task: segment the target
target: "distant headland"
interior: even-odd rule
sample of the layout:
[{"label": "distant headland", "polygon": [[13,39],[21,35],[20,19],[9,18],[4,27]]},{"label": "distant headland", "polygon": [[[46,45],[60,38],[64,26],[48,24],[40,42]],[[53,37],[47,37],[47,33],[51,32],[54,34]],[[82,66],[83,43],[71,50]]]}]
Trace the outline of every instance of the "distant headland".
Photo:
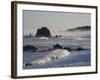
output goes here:
[{"label": "distant headland", "polygon": [[92,28],[89,26],[81,26],[79,27],[74,28],[66,30],[69,31],[78,31],[76,30],[83,31],[90,30]]}]

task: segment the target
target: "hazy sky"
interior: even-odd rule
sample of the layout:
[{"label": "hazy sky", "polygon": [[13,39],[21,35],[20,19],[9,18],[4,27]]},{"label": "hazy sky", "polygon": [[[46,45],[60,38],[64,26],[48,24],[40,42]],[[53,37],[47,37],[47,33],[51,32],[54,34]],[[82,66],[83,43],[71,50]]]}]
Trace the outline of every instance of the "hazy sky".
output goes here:
[{"label": "hazy sky", "polygon": [[91,22],[91,15],[88,13],[78,13],[64,12],[60,12],[44,11],[37,11],[31,10],[33,11],[28,10],[24,10],[23,13],[23,28],[24,34],[28,34],[31,33],[35,35],[38,28],[44,27],[48,27],[49,30],[50,28],[51,34],[52,34],[54,35],[58,33],[66,30],[70,28],[74,28],[80,26],[90,26]]}]

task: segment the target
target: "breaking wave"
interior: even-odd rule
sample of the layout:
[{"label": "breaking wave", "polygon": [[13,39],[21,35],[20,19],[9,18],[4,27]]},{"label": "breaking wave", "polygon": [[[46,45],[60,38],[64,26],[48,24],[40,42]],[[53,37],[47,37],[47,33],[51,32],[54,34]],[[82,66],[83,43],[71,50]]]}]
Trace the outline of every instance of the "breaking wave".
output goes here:
[{"label": "breaking wave", "polygon": [[32,64],[42,64],[49,63],[49,62],[57,60],[62,58],[70,54],[70,52],[64,49],[56,49],[52,51],[49,51],[51,52],[46,55],[45,56],[45,57],[38,59],[34,61],[29,62]]}]

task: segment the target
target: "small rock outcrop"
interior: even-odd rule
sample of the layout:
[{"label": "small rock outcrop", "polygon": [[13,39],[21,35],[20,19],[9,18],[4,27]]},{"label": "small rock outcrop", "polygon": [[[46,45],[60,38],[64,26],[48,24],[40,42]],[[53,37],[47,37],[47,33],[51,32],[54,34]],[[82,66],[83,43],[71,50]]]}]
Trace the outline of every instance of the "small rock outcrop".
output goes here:
[{"label": "small rock outcrop", "polygon": [[43,27],[39,29],[38,28],[36,35],[34,36],[39,37],[51,37],[51,35],[50,31],[47,27]]},{"label": "small rock outcrop", "polygon": [[63,49],[62,45],[61,45],[57,43],[57,44],[52,47],[55,49]]},{"label": "small rock outcrop", "polygon": [[23,47],[23,51],[33,51],[34,52],[38,50],[39,49],[34,46],[30,45],[27,45]]},{"label": "small rock outcrop", "polygon": [[81,47],[72,48],[70,47],[65,47],[63,48],[69,51],[77,51],[86,50],[88,50]]},{"label": "small rock outcrop", "polygon": [[64,47],[64,49],[69,50],[67,51],[72,51],[71,47]]}]

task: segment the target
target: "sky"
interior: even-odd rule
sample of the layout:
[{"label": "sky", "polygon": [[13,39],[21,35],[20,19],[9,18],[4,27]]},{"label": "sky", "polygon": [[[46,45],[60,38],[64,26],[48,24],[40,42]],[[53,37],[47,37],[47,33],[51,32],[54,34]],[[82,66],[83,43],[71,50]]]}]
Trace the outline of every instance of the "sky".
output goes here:
[{"label": "sky", "polygon": [[43,27],[47,27],[50,31],[52,35],[60,34],[60,32],[66,31],[68,29],[77,27],[82,26],[90,26],[91,22],[91,14],[89,13],[77,13],[73,12],[75,13],[71,12],[63,12],[47,11],[41,11],[27,10],[23,10],[23,31],[24,35],[31,33],[34,35],[36,34],[37,29]]}]

